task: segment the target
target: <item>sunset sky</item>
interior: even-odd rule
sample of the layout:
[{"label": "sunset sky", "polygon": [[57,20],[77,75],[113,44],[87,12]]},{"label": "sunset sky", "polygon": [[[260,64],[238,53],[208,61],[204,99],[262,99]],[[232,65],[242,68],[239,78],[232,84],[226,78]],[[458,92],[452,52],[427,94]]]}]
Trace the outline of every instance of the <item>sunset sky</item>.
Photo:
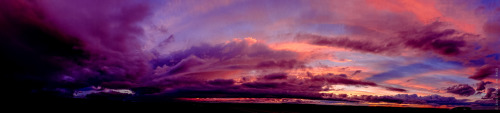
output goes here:
[{"label": "sunset sky", "polygon": [[495,103],[494,98],[498,96],[498,69],[500,65],[500,1],[496,0],[1,0],[0,12],[1,61],[5,71],[3,75],[18,86],[11,86],[15,91],[32,93],[43,92],[53,92],[60,97],[79,98],[106,93],[132,95],[134,100],[145,100],[144,97],[153,98],[231,97],[260,98],[264,97],[317,98],[374,102],[398,102],[427,105],[455,105],[459,104],[491,106]]}]

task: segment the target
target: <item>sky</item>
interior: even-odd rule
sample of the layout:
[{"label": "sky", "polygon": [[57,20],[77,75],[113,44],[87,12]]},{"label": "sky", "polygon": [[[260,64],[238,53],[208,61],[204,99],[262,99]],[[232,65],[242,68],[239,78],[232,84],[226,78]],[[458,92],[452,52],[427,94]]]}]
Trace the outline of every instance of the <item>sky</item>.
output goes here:
[{"label": "sky", "polygon": [[268,97],[349,100],[372,102],[386,102],[428,105],[467,105],[492,106],[497,102],[493,99],[498,96],[498,70],[500,63],[500,1],[494,0],[232,0],[68,0],[61,1],[50,0],[18,0],[14,1],[0,1],[0,42],[2,74],[7,80],[4,86],[14,94],[25,94],[30,95],[47,94],[71,98],[89,98],[104,94],[119,94],[130,95],[133,101],[149,101],[167,98],[219,97],[252,98]]}]

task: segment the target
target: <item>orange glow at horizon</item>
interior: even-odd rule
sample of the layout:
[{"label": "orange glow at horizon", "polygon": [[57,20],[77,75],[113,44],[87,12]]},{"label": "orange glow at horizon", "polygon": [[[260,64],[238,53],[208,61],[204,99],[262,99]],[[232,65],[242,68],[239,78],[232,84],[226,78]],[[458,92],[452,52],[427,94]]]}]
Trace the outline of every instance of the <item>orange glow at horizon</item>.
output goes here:
[{"label": "orange glow at horizon", "polygon": [[[452,106],[442,105],[434,106],[436,105],[420,104],[401,104],[397,103],[381,102],[362,102],[364,101],[356,102],[349,102],[345,101],[345,102],[330,100],[327,99],[323,100],[310,99],[290,98],[177,98],[178,100],[185,101],[199,102],[216,103],[251,103],[272,104],[290,103],[295,104],[315,104],[320,105],[353,106],[361,106],[382,107],[403,107],[424,108],[433,108],[450,109],[454,107]],[[332,101],[333,102],[328,102],[328,101]]]}]

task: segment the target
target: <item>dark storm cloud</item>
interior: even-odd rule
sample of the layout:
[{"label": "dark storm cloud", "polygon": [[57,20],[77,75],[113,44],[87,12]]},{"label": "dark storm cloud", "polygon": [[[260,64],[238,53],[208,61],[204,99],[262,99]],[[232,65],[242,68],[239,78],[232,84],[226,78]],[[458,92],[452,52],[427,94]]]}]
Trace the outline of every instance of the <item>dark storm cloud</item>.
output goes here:
[{"label": "dark storm cloud", "polygon": [[208,84],[212,85],[227,86],[233,85],[235,82],[234,80],[230,79],[218,79],[209,81],[208,80]]},{"label": "dark storm cloud", "polygon": [[264,75],[262,78],[266,80],[276,80],[287,79],[288,75],[287,73],[271,73],[273,74]]},{"label": "dark storm cloud", "polygon": [[13,96],[24,96],[28,99],[32,96],[47,96],[70,97],[73,93],[66,93],[84,87],[101,85],[108,88],[126,89],[138,87],[137,80],[140,77],[150,73],[148,61],[148,54],[140,50],[143,45],[140,44],[139,38],[143,36],[143,29],[137,24],[145,20],[151,14],[149,4],[145,3],[133,3],[129,1],[41,1],[16,0],[18,1],[0,1],[0,38],[1,67],[9,67],[2,72],[8,84],[16,83],[17,85],[8,89],[14,92]]},{"label": "dark storm cloud", "polygon": [[447,92],[450,93],[456,94],[462,96],[470,96],[474,94],[475,94],[475,92],[474,88],[473,88],[470,86],[466,84],[458,84],[460,85],[456,85],[446,88]]},{"label": "dark storm cloud", "polygon": [[[14,97],[21,96],[25,96],[26,94],[43,92],[52,96],[53,92],[60,93],[53,95],[58,95],[65,98],[68,94],[57,90],[69,90],[65,88],[86,87],[85,84],[72,84],[58,81],[56,75],[67,68],[79,63],[83,63],[82,59],[88,59],[88,53],[82,49],[84,44],[81,40],[71,36],[67,33],[60,31],[55,27],[45,21],[45,13],[42,9],[36,2],[30,1],[16,0],[18,1],[0,1],[0,62],[0,66],[4,68],[1,69],[4,86],[8,86],[3,88],[13,92],[8,94]],[[54,88],[59,85],[61,88]],[[72,81],[70,77],[66,79]]]},{"label": "dark storm cloud", "polygon": [[[25,60],[32,59],[21,57],[36,56],[41,60],[32,62],[48,62],[46,66],[31,65],[39,69],[26,69],[31,71],[40,70],[44,70],[56,77],[45,77],[60,82],[68,82],[66,81],[75,82],[88,83],[96,85],[103,81],[120,80],[131,80],[148,73],[148,65],[146,61],[143,57],[143,53],[136,53],[141,46],[137,40],[143,33],[142,29],[137,24],[149,16],[150,9],[147,4],[132,4],[128,1],[27,1],[21,0],[6,2],[6,12],[2,21],[10,28],[10,33],[7,37],[11,37],[8,42],[14,41],[17,45],[7,45],[6,48],[24,48],[31,51],[21,52],[9,52],[9,54],[14,55]],[[57,66],[51,67],[54,63],[49,62],[54,62],[59,63],[64,66],[64,69],[54,70]],[[35,53],[39,55],[30,55],[30,53]],[[24,53],[18,55],[11,53]],[[18,45],[24,45],[21,47],[15,47]],[[7,31],[1,34],[7,34]],[[15,63],[19,65],[23,63]]]},{"label": "dark storm cloud", "polygon": [[495,73],[495,69],[497,69],[500,67],[497,65],[492,64],[488,64],[483,66],[482,66],[478,68],[476,72],[475,71],[474,75],[470,76],[469,78],[477,80],[481,80],[493,75]]},{"label": "dark storm cloud", "polygon": [[[76,68],[68,68],[66,76],[69,76],[84,82],[91,81],[98,83],[108,81],[133,81],[142,76],[149,74],[151,71],[148,61],[148,53],[141,50],[142,46],[139,39],[144,36],[144,30],[139,24],[150,16],[152,7],[146,3],[133,3],[133,1],[106,1],[90,0],[88,1],[41,1],[40,4],[44,7],[44,11],[47,12],[47,21],[51,22],[61,31],[69,33],[82,41],[84,44],[82,48],[89,53],[90,58],[83,63],[76,66]],[[90,74],[82,74],[84,73],[92,73]]]},{"label": "dark storm cloud", "polygon": [[485,85],[493,83],[488,81],[486,82],[482,81],[476,84],[477,86],[476,91],[481,91],[485,89]]}]

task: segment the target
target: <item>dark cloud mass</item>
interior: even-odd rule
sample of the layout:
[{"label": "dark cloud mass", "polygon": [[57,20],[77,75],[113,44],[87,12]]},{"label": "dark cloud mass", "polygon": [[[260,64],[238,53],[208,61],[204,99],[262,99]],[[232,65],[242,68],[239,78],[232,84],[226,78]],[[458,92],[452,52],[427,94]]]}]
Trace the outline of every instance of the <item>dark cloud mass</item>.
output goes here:
[{"label": "dark cloud mass", "polygon": [[232,85],[236,82],[235,81],[231,79],[225,80],[227,79],[215,79],[217,80],[208,81],[209,84],[213,85],[228,86]]},{"label": "dark cloud mass", "polygon": [[443,26],[444,23],[440,22],[436,22],[424,27],[400,32],[399,34],[401,38],[405,40],[404,43],[407,47],[424,50],[431,50],[438,54],[447,55],[457,55],[463,52],[459,49],[466,46],[466,42],[462,39],[472,37],[476,35],[470,34],[462,33],[454,29],[448,29],[440,30]]},{"label": "dark cloud mass", "polygon": [[144,34],[143,29],[138,25],[151,14],[149,4],[143,3],[131,3],[131,1],[32,1],[20,0],[18,1],[1,1],[0,17],[1,57],[1,67],[9,67],[2,71],[6,78],[8,84],[19,84],[15,87],[9,87],[13,96],[25,96],[27,100],[41,96],[48,96],[71,97],[72,91],[84,87],[102,85],[102,87],[124,89],[138,87],[136,80],[142,76],[150,73],[148,61],[148,53],[140,52],[141,46],[139,39]]},{"label": "dark cloud mass", "polygon": [[287,73],[271,73],[273,74],[266,75],[261,78],[268,80],[273,80],[286,79],[288,77]]},{"label": "dark cloud mass", "polygon": [[[16,63],[14,65],[20,65],[25,68],[32,67],[34,68],[25,70],[46,70],[52,77],[46,77],[58,82],[70,81],[76,83],[91,85],[98,85],[102,82],[114,80],[121,80],[132,81],[148,73],[148,65],[145,58],[144,53],[137,52],[141,45],[137,43],[137,39],[143,34],[142,30],[137,24],[146,18],[149,14],[149,7],[145,4],[128,4],[127,1],[108,1],[104,2],[94,1],[80,1],[76,2],[64,1],[3,1],[7,6],[2,21],[2,23],[9,23],[8,28],[16,32],[9,32],[2,29],[2,35],[7,35],[7,40],[2,42],[9,43],[18,45],[5,45],[6,54],[17,53],[27,54],[14,56],[39,56],[36,58],[18,58],[21,60],[31,59],[36,60],[30,64]],[[23,51],[11,52],[13,48],[24,48],[29,51],[21,52]],[[16,18],[23,18],[24,15],[25,20],[19,20]],[[40,65],[32,64],[40,61]]]},{"label": "dark cloud mass", "polygon": [[498,69],[499,66],[498,65],[486,64],[488,65],[484,65],[478,68],[476,72],[475,71],[474,75],[473,75],[468,78],[479,80],[481,80],[493,75],[495,73],[495,69]]},{"label": "dark cloud mass", "polygon": [[447,92],[450,93],[456,94],[462,96],[470,96],[474,94],[475,94],[475,92],[474,88],[473,88],[470,86],[466,84],[458,84],[460,85],[456,85],[446,88]]},{"label": "dark cloud mass", "polygon": [[[86,86],[79,84],[62,83],[55,79],[58,72],[66,70],[67,68],[84,62],[82,60],[88,58],[88,52],[83,49],[83,42],[79,39],[77,39],[66,33],[60,31],[46,22],[40,7],[36,3],[25,1],[0,1],[1,6],[0,11],[0,54],[1,66],[6,68],[2,68],[2,78],[5,77],[4,85],[6,90],[12,91],[12,95],[23,95],[28,94],[35,89],[42,91],[41,89],[48,87],[61,86],[70,88]],[[13,83],[17,86],[12,87]]]},{"label": "dark cloud mass", "polygon": [[476,91],[481,91],[485,89],[485,85],[493,83],[488,81],[486,82],[482,81],[476,84],[477,86]]},{"label": "dark cloud mass", "polygon": [[407,92],[407,90],[399,88],[390,87],[386,87],[386,89],[393,91],[402,92]]}]

